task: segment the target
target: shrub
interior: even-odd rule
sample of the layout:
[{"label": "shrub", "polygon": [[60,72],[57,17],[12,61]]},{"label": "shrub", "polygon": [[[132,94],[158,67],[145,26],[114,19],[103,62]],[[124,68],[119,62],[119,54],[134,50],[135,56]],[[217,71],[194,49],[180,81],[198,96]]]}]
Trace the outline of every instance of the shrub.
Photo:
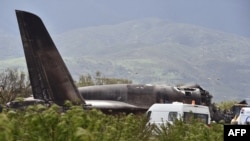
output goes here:
[{"label": "shrub", "polygon": [[[0,140],[5,140],[12,141],[10,140],[33,141],[86,141],[108,141],[112,140],[121,141],[159,141],[164,140],[183,141],[198,140],[211,141],[216,140],[218,141],[223,140],[223,125],[214,123],[209,127],[201,123],[194,121],[190,124],[186,124],[182,121],[176,120],[173,125],[162,126],[162,129],[157,129],[156,127],[147,125],[147,120],[144,114],[140,115],[130,114],[127,115],[122,113],[117,115],[107,115],[98,110],[93,109],[91,110],[85,110],[80,106],[70,106],[67,111],[61,113],[61,108],[55,105],[53,105],[49,108],[42,105],[37,105],[31,106],[24,110],[13,110],[5,111],[0,114],[0,125],[1,131],[0,136]],[[155,136],[154,132],[160,133]]]}]

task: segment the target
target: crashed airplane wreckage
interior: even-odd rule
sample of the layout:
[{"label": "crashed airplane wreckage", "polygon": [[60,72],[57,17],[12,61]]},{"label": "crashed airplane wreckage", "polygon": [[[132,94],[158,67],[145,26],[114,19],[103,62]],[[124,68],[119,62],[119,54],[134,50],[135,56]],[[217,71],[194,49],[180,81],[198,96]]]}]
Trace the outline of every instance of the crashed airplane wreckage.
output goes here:
[{"label": "crashed airplane wreckage", "polygon": [[54,43],[41,19],[37,16],[28,12],[16,10],[16,14],[22,41],[32,89],[33,97],[36,99],[44,100],[46,102],[52,102],[58,105],[63,105],[65,101],[69,100],[74,104],[81,104],[89,108],[96,108],[105,111],[113,111],[130,113],[141,112],[146,112],[151,105],[155,103],[167,103],[176,101],[190,103],[194,100],[196,104],[211,106],[211,101],[212,97],[209,92],[203,89],[198,85],[185,86],[177,87],[162,85],[134,84],[122,84],[104,85],[81,87],[77,88],[65,64]]}]

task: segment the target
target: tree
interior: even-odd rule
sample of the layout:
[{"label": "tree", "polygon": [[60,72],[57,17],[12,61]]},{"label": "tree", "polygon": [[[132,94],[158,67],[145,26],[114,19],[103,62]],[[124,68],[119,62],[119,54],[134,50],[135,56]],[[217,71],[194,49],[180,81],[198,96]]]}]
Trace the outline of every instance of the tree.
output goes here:
[{"label": "tree", "polygon": [[127,79],[117,78],[108,78],[101,74],[101,72],[97,71],[96,74],[95,81],[95,85],[100,85],[115,84],[132,84],[132,81]]},{"label": "tree", "polygon": [[89,86],[95,85],[94,84],[94,82],[91,76],[89,74],[87,75],[81,75],[79,78],[79,80],[77,84],[78,87]]},{"label": "tree", "polygon": [[95,76],[94,79],[89,74],[87,75],[82,75],[79,77],[79,81],[75,84],[78,86],[87,86],[98,85],[115,84],[132,84],[132,81],[127,79],[115,78],[108,78],[103,75],[102,74],[100,71],[97,71]]},{"label": "tree", "polygon": [[230,100],[232,101],[223,101],[219,103],[217,103],[217,107],[222,110],[222,111],[227,110],[227,111],[231,109],[231,108],[234,104],[239,103],[235,100]]},{"label": "tree", "polygon": [[0,73],[0,102],[3,104],[5,104],[10,101],[14,100],[17,96],[24,97],[28,96],[31,94],[31,90],[29,81],[26,78],[26,76],[24,72],[20,72],[16,69],[12,69],[8,68],[7,69]]}]

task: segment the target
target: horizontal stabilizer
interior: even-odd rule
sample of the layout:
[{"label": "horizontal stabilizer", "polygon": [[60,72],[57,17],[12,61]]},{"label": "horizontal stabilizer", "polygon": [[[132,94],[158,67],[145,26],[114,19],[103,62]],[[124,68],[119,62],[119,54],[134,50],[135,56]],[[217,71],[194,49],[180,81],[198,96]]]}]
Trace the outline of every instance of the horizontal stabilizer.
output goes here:
[{"label": "horizontal stabilizer", "polygon": [[146,112],[148,108],[139,107],[134,105],[123,102],[118,101],[106,100],[85,100],[87,106],[85,107],[92,109],[97,109],[101,110],[106,113],[117,113],[121,112],[128,113],[144,113]]}]

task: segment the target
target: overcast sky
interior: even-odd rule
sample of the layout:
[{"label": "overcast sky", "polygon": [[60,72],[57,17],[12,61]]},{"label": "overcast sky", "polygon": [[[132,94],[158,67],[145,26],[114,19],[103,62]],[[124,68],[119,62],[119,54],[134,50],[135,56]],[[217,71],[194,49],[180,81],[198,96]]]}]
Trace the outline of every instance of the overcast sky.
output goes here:
[{"label": "overcast sky", "polygon": [[75,28],[101,25],[108,24],[115,24],[130,20],[146,18],[151,17],[163,19],[174,22],[194,24],[222,31],[250,37],[250,0],[0,0],[0,30],[11,34],[15,34],[19,33],[15,13],[15,9],[27,11],[31,12],[39,16],[44,22],[50,33],[60,33]]}]

